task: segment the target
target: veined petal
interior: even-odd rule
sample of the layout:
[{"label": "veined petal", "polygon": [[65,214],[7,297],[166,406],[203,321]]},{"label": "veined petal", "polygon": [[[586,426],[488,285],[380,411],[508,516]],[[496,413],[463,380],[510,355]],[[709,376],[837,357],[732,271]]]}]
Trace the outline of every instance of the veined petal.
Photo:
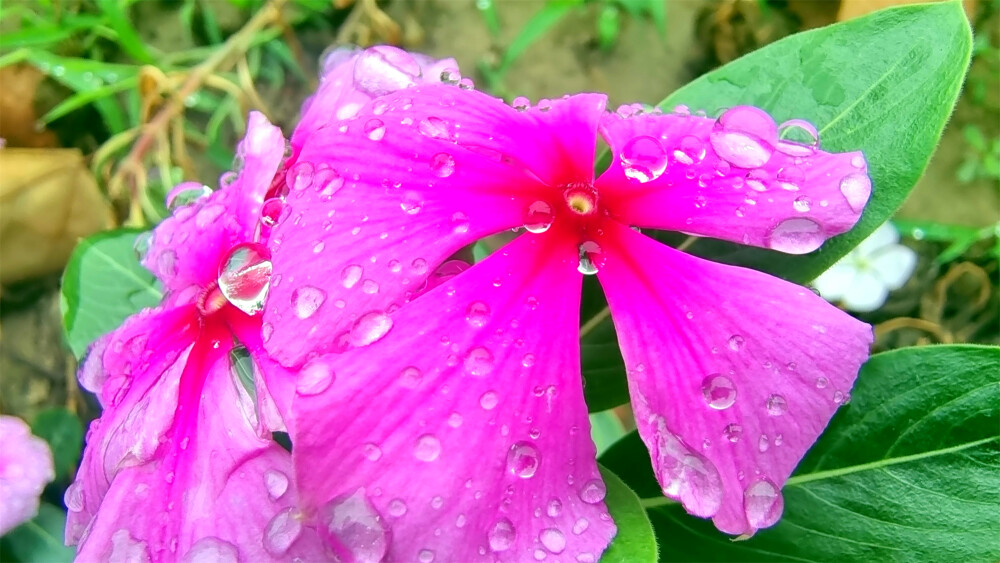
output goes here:
[{"label": "veined petal", "polygon": [[236,244],[253,240],[260,216],[263,200],[284,157],[284,139],[279,129],[269,123],[263,115],[257,112],[251,112],[245,136],[238,149],[238,158],[244,163],[234,179],[228,173],[222,177],[220,189],[178,209],[154,229],[150,247],[142,263],[162,281],[168,290],[180,292],[193,286],[204,287],[216,281],[220,263],[225,253]]},{"label": "veined petal", "polygon": [[640,435],[650,450],[654,468],[665,494],[681,501],[691,514],[713,518],[720,531],[743,535],[777,522],[783,506],[779,490],[809,447],[813,444],[839,406],[846,401],[861,364],[866,360],[872,340],[871,328],[840,311],[806,289],[752,270],[711,263],[682,253],[614,223],[609,226],[607,260],[598,275],[607,296],[628,372],[629,386]]},{"label": "veined petal", "polygon": [[[407,293],[416,290],[437,265],[457,250],[485,236],[524,224],[527,208],[576,174],[577,161],[591,162],[602,95],[580,95],[552,104],[549,110],[518,111],[483,93],[443,85],[415,87],[376,99],[338,129],[320,129],[302,149],[297,164],[306,180],[292,183],[284,214],[271,239],[274,275],[264,319],[267,351],[284,365],[299,365],[308,354],[341,350],[338,340],[363,313],[385,311],[405,302]],[[573,154],[581,142],[590,146],[586,158]],[[560,120],[560,127],[552,127],[550,120]]]},{"label": "veined petal", "polygon": [[338,48],[326,54],[323,59],[319,86],[316,92],[304,102],[299,122],[291,137],[294,159],[304,145],[315,132],[339,121],[354,117],[363,105],[377,97],[425,83],[440,83],[442,72],[458,73],[458,66],[453,58],[438,60],[420,54],[407,52],[392,46],[380,45],[365,50],[354,47]]},{"label": "veined petal", "polygon": [[872,190],[865,160],[861,153],[827,153],[815,147],[778,140],[778,126],[760,109],[743,106],[730,109],[717,120],[698,116],[645,114],[625,119],[609,113],[601,122],[601,133],[611,146],[615,161],[596,184],[613,215],[626,224],[691,233],[796,254],[814,251],[827,239],[850,229],[858,220]]},{"label": "veined petal", "polygon": [[0,454],[0,500],[3,504],[0,514],[0,536],[34,517],[38,511],[40,497],[46,485],[55,478],[52,453],[44,440],[32,435],[31,430],[25,422],[16,417],[0,415],[0,440],[3,444]]},{"label": "veined petal", "polygon": [[[204,380],[199,403],[180,405],[176,419],[162,439],[163,448],[154,461],[122,469],[112,482],[93,519],[80,534],[70,534],[74,514],[86,498],[80,490],[71,488],[66,498],[72,520],[67,535],[71,542],[79,537],[79,561],[111,560],[160,561],[164,560],[197,561],[285,561],[296,557],[320,561],[324,554],[314,530],[303,527],[295,511],[296,499],[289,454],[274,442],[260,439],[244,413],[240,410],[237,384],[230,375],[224,349],[201,344],[181,363]],[[171,403],[169,398],[157,396],[153,399]]]},{"label": "veined petal", "polygon": [[[329,532],[344,556],[363,554],[363,559],[469,561],[526,561],[554,555],[566,560],[597,560],[616,532],[602,501],[605,489],[598,472],[581,385],[577,331],[580,283],[575,250],[550,234],[522,236],[503,249],[394,313],[386,335],[366,348],[316,359],[305,366],[293,410],[297,420],[293,451],[305,506]],[[347,529],[344,520],[348,514],[365,525]]]}]

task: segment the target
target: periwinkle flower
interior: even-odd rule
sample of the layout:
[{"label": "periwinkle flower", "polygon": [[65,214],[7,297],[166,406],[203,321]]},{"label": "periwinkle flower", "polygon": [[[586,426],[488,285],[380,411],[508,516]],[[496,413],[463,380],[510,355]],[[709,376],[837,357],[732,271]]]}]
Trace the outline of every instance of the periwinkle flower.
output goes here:
[{"label": "periwinkle flower", "polygon": [[[718,118],[640,111],[606,112],[604,95],[581,94],[517,109],[472,89],[422,85],[382,96],[312,136],[296,150],[297,162],[330,165],[345,182],[334,193],[315,187],[288,201],[289,213],[275,228],[274,263],[283,280],[273,286],[264,313],[266,348],[278,361],[324,383],[299,388],[292,407],[293,454],[305,517],[317,524],[339,551],[366,559],[523,561],[553,555],[573,561],[597,560],[615,534],[589,433],[580,371],[579,314],[582,276],[596,273],[607,296],[626,366],[635,419],[664,493],[730,534],[750,534],[779,520],[783,504],[780,488],[849,391],[872,340],[870,327],[837,310],[806,289],[752,270],[712,263],[667,247],[630,227],[674,230],[792,253],[807,253],[855,224],[869,196],[870,183],[861,153],[830,154],[811,144],[780,140],[776,123],[761,109],[735,106]],[[421,286],[451,254],[485,236],[522,226],[526,232],[482,262],[429,290]],[[612,148],[613,164],[596,179],[593,172],[598,135]]]},{"label": "periwinkle flower", "polygon": [[0,501],[0,537],[37,514],[39,506],[39,499],[46,485],[55,478],[52,454],[47,443],[43,440],[33,435],[27,424],[19,418],[11,416],[0,416]]}]

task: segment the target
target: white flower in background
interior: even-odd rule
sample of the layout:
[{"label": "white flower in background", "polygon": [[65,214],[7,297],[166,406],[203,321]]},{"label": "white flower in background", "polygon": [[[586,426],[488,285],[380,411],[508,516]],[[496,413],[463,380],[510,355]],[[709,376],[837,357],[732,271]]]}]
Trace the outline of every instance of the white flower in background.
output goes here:
[{"label": "white flower in background", "polygon": [[892,224],[887,222],[883,224],[853,250],[812,282],[822,297],[832,302],[840,302],[846,309],[857,312],[868,312],[876,310],[884,304],[890,291],[901,288],[912,274],[917,262],[917,255],[913,250],[898,243],[899,233]]}]

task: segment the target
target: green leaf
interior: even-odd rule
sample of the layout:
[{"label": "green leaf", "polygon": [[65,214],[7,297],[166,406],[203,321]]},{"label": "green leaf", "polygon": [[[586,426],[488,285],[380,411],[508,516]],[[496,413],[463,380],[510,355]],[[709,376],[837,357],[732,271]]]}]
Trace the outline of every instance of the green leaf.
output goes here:
[{"label": "green leaf", "polygon": [[113,29],[117,37],[117,43],[129,56],[137,62],[145,64],[154,64],[154,59],[145,46],[136,29],[132,25],[130,16],[126,12],[121,0],[96,0],[97,5],[105,19],[107,25]]},{"label": "green leaf", "polygon": [[[797,283],[807,283],[855,247],[898,209],[926,168],[961,89],[971,51],[971,32],[960,2],[947,2],[892,8],[861,18],[790,36],[724,66],[679,89],[659,105],[667,109],[682,104],[715,114],[725,108],[748,103],[768,110],[779,123],[790,118],[803,118],[818,126],[822,149],[833,152],[864,151],[873,181],[873,193],[859,224],[851,231],[828,241],[814,253],[796,256],[709,239],[699,239],[686,251],[716,261],[751,267]],[[582,365],[588,386],[595,371],[606,377],[609,369],[605,362],[596,365],[585,360]],[[583,338],[583,347],[608,343],[607,332],[594,331]],[[623,377],[624,366],[618,365],[618,377]]]},{"label": "green leaf", "polygon": [[584,0],[547,0],[544,5],[521,29],[508,46],[503,56],[498,72],[501,74],[522,55],[527,48],[555,25],[572,10],[581,6]]},{"label": "green leaf", "polygon": [[74,558],[74,550],[64,545],[63,538],[67,514],[49,503],[41,503],[37,517],[12,530],[0,539],[0,552],[4,561],[31,563],[39,562],[54,563],[71,562]]},{"label": "green leaf", "polygon": [[[679,505],[646,500],[646,505],[665,504],[650,510],[659,538],[670,538],[672,547],[665,560],[692,561],[963,561],[996,561],[1000,556],[1000,536],[997,517],[1000,512],[1000,498],[995,493],[1000,479],[1000,348],[960,345],[901,349],[876,355],[863,367],[850,404],[841,409],[784,488],[785,510],[780,524],[744,542],[736,542],[716,531],[710,522],[687,516]],[[601,460],[613,468],[626,465],[626,449],[634,449],[638,440],[634,435],[622,440],[632,442],[626,448],[616,444]],[[652,473],[643,478],[634,472],[621,477],[644,496],[651,485]]]},{"label": "green leaf", "polygon": [[82,451],[84,432],[83,426],[79,418],[66,408],[50,408],[39,412],[35,417],[31,425],[32,432],[47,442],[53,454],[57,482],[67,479],[76,467]]},{"label": "green leaf", "polygon": [[601,563],[656,563],[658,549],[652,526],[636,494],[620,479],[611,471],[603,467],[599,467],[608,492],[604,500],[618,529],[617,534],[601,559]]},{"label": "green leaf", "polygon": [[61,306],[67,341],[77,358],[81,358],[89,345],[99,337],[115,329],[129,316],[143,308],[156,305],[162,298],[162,291],[152,274],[140,265],[135,254],[134,247],[139,230],[121,229],[97,234],[82,240],[72,254],[63,277]]},{"label": "green leaf", "polygon": [[622,438],[627,433],[621,421],[614,411],[609,410],[590,414],[589,419],[591,430],[591,437],[596,447],[598,456]]}]

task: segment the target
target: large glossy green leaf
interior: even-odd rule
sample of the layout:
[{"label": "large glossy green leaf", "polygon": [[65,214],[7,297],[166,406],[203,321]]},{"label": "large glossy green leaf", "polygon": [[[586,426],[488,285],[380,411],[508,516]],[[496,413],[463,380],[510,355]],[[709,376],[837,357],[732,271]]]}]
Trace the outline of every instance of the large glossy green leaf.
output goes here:
[{"label": "large glossy green leaf", "polygon": [[61,306],[67,341],[77,358],[81,358],[88,346],[100,336],[117,328],[127,317],[143,308],[156,305],[162,299],[162,291],[151,273],[139,264],[133,247],[140,231],[121,229],[97,234],[82,240],[72,254],[63,277]]},{"label": "large glossy green leaf", "polygon": [[[971,54],[971,32],[960,3],[950,2],[888,9],[865,17],[788,37],[715,70],[676,91],[660,105],[668,109],[680,104],[703,109],[713,116],[724,108],[745,104],[767,109],[778,122],[793,118],[807,119],[818,127],[822,149],[835,152],[862,150],[867,157],[874,190],[861,220],[852,231],[827,241],[820,249],[807,255],[795,256],[708,239],[699,239],[687,251],[718,261],[752,267],[798,283],[809,282],[855,246],[898,209],[926,167],[959,94]],[[585,359],[583,364],[584,376],[608,378],[608,358]],[[606,343],[609,331],[595,330],[583,338],[584,349]],[[605,393],[602,409],[615,401]],[[620,404],[628,399],[623,395],[614,397]],[[616,369],[620,378],[624,373],[620,362]]]},{"label": "large glossy green leaf", "polygon": [[[664,549],[661,558],[676,561],[940,561],[944,562],[997,561],[1000,555],[1000,348],[958,345],[903,349],[876,355],[863,367],[850,404],[840,411],[784,488],[785,512],[779,524],[744,542],[736,542],[716,531],[710,522],[687,516],[679,505],[650,499],[650,514]],[[646,454],[637,462],[641,443],[633,433],[603,455],[601,460],[642,496],[657,494]]]},{"label": "large glossy green leaf", "polygon": [[610,470],[600,467],[607,490],[605,501],[618,529],[617,535],[601,559],[601,563],[652,563],[657,561],[657,543],[649,520],[636,494]]},{"label": "large glossy green leaf", "polygon": [[31,425],[32,432],[46,441],[52,451],[57,481],[62,481],[67,479],[75,468],[80,458],[83,445],[84,429],[80,419],[77,415],[65,408],[48,408],[35,415]]}]

